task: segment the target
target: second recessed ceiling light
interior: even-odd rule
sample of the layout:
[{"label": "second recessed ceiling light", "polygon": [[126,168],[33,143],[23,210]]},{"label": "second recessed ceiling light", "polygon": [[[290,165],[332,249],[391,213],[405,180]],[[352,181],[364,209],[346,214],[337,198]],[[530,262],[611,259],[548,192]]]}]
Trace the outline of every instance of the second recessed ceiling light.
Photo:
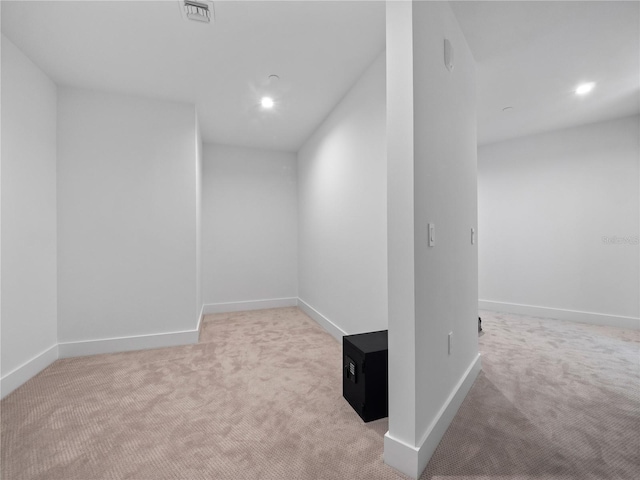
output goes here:
[{"label": "second recessed ceiling light", "polygon": [[578,86],[576,89],[575,93],[579,95],[584,95],[592,91],[595,85],[594,81],[589,83],[584,83]]}]

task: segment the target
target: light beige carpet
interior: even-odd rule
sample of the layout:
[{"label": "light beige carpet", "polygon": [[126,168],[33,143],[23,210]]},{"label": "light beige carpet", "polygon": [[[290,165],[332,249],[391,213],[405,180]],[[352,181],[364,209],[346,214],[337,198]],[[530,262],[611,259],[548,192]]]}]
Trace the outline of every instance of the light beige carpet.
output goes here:
[{"label": "light beige carpet", "polygon": [[422,478],[444,480],[508,480],[640,480],[640,332],[539,318],[480,312],[484,331],[479,340],[483,369],[432,458]]},{"label": "light beige carpet", "polygon": [[[405,478],[382,463],[382,446],[387,420],[364,424],[341,396],[341,345],[295,307],[262,311],[206,316],[199,345],[60,360],[4,399],[0,405],[2,479],[32,479],[186,479],[398,479]],[[640,468],[640,425],[639,396],[640,358],[638,333],[555,321],[484,313],[480,343],[484,368],[421,478],[434,480],[527,479],[637,479]]]}]

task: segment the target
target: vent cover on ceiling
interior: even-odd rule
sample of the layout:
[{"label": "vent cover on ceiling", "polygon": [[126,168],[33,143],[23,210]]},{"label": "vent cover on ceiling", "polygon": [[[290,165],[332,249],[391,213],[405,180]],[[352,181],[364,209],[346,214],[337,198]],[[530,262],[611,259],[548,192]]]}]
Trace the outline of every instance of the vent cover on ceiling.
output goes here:
[{"label": "vent cover on ceiling", "polygon": [[214,20],[214,14],[213,1],[207,0],[180,0],[182,16],[187,20],[209,23]]}]

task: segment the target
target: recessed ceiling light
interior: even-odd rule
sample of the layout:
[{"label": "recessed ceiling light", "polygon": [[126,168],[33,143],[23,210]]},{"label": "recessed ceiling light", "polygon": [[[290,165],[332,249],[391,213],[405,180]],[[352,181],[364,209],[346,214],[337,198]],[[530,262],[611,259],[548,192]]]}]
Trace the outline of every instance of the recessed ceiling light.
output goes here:
[{"label": "recessed ceiling light", "polygon": [[576,88],[575,93],[579,95],[584,95],[588,93],[594,89],[595,83],[593,82],[589,82],[591,83],[584,83],[580,85]]},{"label": "recessed ceiling light", "polygon": [[261,100],[261,104],[263,108],[268,109],[269,109],[273,108],[274,104],[274,102],[272,98],[268,97],[263,97]]}]

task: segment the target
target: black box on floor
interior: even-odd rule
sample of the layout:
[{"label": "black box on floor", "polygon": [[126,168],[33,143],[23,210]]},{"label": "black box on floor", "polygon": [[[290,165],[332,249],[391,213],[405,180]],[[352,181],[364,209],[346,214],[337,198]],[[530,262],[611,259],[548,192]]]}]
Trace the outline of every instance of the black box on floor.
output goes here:
[{"label": "black box on floor", "polygon": [[386,417],[388,416],[388,361],[387,330],[353,335],[343,336],[343,396],[366,423],[367,422]]}]

